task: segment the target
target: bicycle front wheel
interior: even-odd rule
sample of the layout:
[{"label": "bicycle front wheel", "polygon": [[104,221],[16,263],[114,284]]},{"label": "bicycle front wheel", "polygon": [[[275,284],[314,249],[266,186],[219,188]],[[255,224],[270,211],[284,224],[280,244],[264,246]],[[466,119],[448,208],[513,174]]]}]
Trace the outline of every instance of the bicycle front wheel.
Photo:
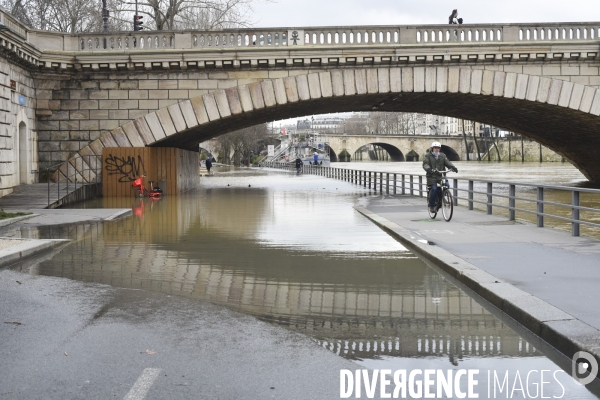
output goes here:
[{"label": "bicycle front wheel", "polygon": [[450,221],[453,215],[453,198],[449,190],[444,190],[443,196],[442,199],[442,212],[443,216],[446,221]]}]

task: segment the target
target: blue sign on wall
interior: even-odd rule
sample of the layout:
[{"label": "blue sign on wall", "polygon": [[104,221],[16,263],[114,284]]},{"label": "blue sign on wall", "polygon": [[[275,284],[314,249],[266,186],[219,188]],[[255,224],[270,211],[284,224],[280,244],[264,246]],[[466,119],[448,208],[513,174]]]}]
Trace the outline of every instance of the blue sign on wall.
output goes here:
[{"label": "blue sign on wall", "polygon": [[20,105],[26,105],[26,100],[25,96],[21,95],[19,95],[18,101]]}]

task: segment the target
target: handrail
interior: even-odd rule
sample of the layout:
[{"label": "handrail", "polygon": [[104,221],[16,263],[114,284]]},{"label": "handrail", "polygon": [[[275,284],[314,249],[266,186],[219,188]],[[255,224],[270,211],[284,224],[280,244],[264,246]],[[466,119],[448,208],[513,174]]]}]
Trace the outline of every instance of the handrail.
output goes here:
[{"label": "handrail", "polygon": [[[98,184],[102,182],[101,177],[101,157],[96,155],[80,155],[75,158],[61,163],[51,165],[45,168],[48,179],[48,202],[47,209],[54,203],[59,201],[70,194],[70,185],[74,186],[74,193],[78,188],[78,182],[80,187],[87,185]],[[55,179],[54,183],[56,186],[57,200],[54,202],[51,201],[51,173],[55,173]],[[61,198],[61,182],[63,186],[63,190],[67,192]]]},{"label": "handrail", "polygon": [[[469,210],[474,210],[473,204],[481,204],[486,206],[487,214],[492,214],[495,207],[508,210],[510,220],[516,220],[516,211],[536,216],[538,227],[544,227],[546,218],[570,222],[572,236],[580,236],[580,226],[585,225],[600,229],[600,223],[582,220],[581,211],[590,212],[600,214],[600,209],[585,206],[581,206],[580,195],[584,193],[600,195],[600,189],[578,188],[554,185],[540,185],[525,183],[485,180],[469,178],[452,178],[453,183],[452,188],[455,206],[461,200],[466,201]],[[402,194],[414,195],[416,191],[421,198],[427,191],[425,180],[426,176],[421,174],[411,174],[395,172],[372,171],[330,167],[318,167],[309,165],[304,167],[305,172],[347,181],[367,187],[381,193],[385,192],[389,194],[391,190],[396,195],[399,188]],[[571,204],[545,200],[544,196],[545,190],[553,190],[571,192]],[[547,205],[555,207],[571,209],[571,218],[548,213],[543,207]],[[516,187],[535,188],[537,195],[535,199],[517,196]],[[259,165],[289,170],[293,169],[289,163],[269,162]],[[535,204],[535,210],[520,208],[516,205],[517,200]],[[494,192],[494,186],[502,185],[508,187],[508,195],[501,193]],[[508,205],[495,203],[493,197],[508,199]],[[485,184],[486,191],[475,190],[475,183]],[[483,201],[475,199],[473,195],[480,195],[487,196],[487,200]],[[466,193],[466,196],[458,196],[459,192]],[[463,186],[459,188],[459,181]],[[465,183],[468,189],[464,189]]]}]

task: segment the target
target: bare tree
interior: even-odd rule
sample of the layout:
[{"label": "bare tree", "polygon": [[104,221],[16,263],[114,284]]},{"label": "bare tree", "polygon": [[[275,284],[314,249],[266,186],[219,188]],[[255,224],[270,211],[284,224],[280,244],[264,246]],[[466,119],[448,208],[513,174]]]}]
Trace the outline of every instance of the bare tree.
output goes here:
[{"label": "bare tree", "polygon": [[234,165],[246,164],[250,164],[253,155],[257,155],[265,148],[267,144],[274,144],[275,140],[272,136],[267,124],[261,124],[222,135],[216,138],[220,162],[228,163],[233,159]]},{"label": "bare tree", "polygon": [[[252,21],[253,5],[258,1],[271,1],[269,0],[138,0],[138,14],[148,16],[148,22],[144,25],[150,29],[161,30],[196,29],[217,30],[228,28],[250,26],[255,22]],[[123,2],[122,10],[134,11],[135,1],[129,0]]]},{"label": "bare tree", "polygon": [[[147,16],[144,26],[147,29],[164,30],[197,29],[216,30],[235,27],[243,27],[252,25],[253,5],[259,1],[274,1],[272,0],[138,0],[138,14]],[[72,33],[102,31],[101,0],[0,0],[0,5],[22,22],[32,28]],[[110,13],[109,26],[110,31],[131,30],[135,6],[135,0],[108,0],[108,8]]]},{"label": "bare tree", "polygon": [[[97,32],[102,30],[101,3],[97,0],[0,0],[0,5],[6,9],[24,24],[34,29],[49,30],[69,33],[90,32]],[[126,27],[118,17],[109,19],[109,29],[114,30],[120,30]],[[108,0],[108,10],[115,10],[110,16],[118,16],[120,0]]]}]

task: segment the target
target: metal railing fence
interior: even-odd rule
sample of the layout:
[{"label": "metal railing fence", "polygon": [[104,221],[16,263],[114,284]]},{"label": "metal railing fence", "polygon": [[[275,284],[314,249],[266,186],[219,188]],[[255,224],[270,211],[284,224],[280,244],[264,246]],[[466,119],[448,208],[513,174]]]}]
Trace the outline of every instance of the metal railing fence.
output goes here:
[{"label": "metal railing fence", "polygon": [[[503,210],[510,220],[516,220],[518,213],[531,216],[538,227],[545,227],[548,219],[570,224],[571,236],[581,236],[581,225],[600,229],[600,189],[594,189],[549,185],[545,185],[463,178],[449,178],[455,206],[462,202],[470,210],[474,210],[477,204],[483,206],[483,210],[490,216],[497,209]],[[427,188],[425,175],[391,172],[373,171],[305,165],[302,172],[346,181],[383,194],[398,194],[425,197]],[[294,164],[275,162],[261,164],[261,166],[291,170],[295,170]],[[582,205],[582,197],[589,206]]]},{"label": "metal railing fence", "polygon": [[[71,160],[45,167],[46,174],[48,178],[48,189],[47,193],[48,203],[48,207],[84,186],[101,183],[101,157],[96,155],[81,155]],[[56,193],[56,200],[52,201],[51,193]]]}]

